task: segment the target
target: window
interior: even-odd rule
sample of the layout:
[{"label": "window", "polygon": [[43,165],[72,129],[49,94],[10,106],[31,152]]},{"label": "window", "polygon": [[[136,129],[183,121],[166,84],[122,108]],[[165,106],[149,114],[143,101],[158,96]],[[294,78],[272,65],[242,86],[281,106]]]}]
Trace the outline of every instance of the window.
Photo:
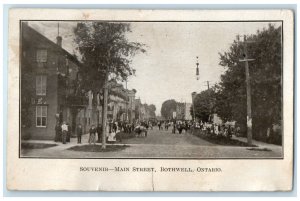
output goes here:
[{"label": "window", "polygon": [[37,75],[36,78],[36,95],[46,95],[46,87],[47,77],[44,75]]},{"label": "window", "polygon": [[47,123],[47,106],[36,106],[36,127],[46,127]]},{"label": "window", "polygon": [[47,50],[45,49],[39,49],[38,51],[37,49],[36,59],[38,63],[46,63],[47,61]]}]

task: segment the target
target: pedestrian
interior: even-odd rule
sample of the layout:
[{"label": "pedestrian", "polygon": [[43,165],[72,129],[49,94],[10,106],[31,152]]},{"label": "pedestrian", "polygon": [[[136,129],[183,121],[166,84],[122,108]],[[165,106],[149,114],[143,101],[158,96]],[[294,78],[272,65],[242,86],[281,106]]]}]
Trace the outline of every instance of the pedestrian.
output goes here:
[{"label": "pedestrian", "polygon": [[237,126],[236,129],[236,136],[239,137],[240,137],[240,131],[241,133],[240,129],[241,130],[239,126]]},{"label": "pedestrian", "polygon": [[62,127],[61,125],[62,133],[62,143],[65,144],[66,144],[67,137],[68,127],[66,123],[67,122],[63,122]]},{"label": "pedestrian", "polygon": [[183,129],[182,126],[181,122],[179,121],[177,125],[177,127],[179,134],[181,134]]},{"label": "pedestrian", "polygon": [[118,140],[120,141],[118,142],[122,142],[122,133],[120,127],[118,127],[116,133],[115,139]]},{"label": "pedestrian", "polygon": [[61,137],[62,133],[61,135],[62,130],[60,125],[58,121],[55,127],[55,137],[54,141],[56,142],[61,141]]},{"label": "pedestrian", "polygon": [[227,133],[228,135],[227,134],[228,138],[230,138],[232,137],[232,128],[230,124],[228,127]]},{"label": "pedestrian", "polygon": [[89,140],[89,144],[93,143],[95,145],[96,142],[95,137],[96,133],[96,129],[94,125],[92,125],[89,131],[90,136]]},{"label": "pedestrian", "polygon": [[66,124],[68,128],[66,140],[66,142],[70,142],[71,132],[71,127],[68,122],[67,124],[66,122]]},{"label": "pedestrian", "polygon": [[81,139],[83,131],[82,129],[82,125],[80,123],[77,128],[77,143],[80,144],[81,144]]},{"label": "pedestrian", "polygon": [[219,125],[215,125],[215,129],[213,130],[216,132],[214,132],[217,137],[219,134]]},{"label": "pedestrian", "polygon": [[161,130],[161,122],[159,120],[158,125],[159,130]]},{"label": "pedestrian", "polygon": [[117,127],[116,129],[112,129],[112,130],[113,131],[109,132],[107,142],[108,140],[108,144],[109,143],[115,144],[114,143],[116,140],[116,135]]},{"label": "pedestrian", "polygon": [[176,132],[176,121],[173,122],[173,126],[172,133],[175,134]]},{"label": "pedestrian", "polygon": [[101,143],[102,137],[102,126],[100,123],[97,127],[97,136],[98,134],[97,142],[100,143]]},{"label": "pedestrian", "polygon": [[212,123],[211,132],[211,133],[214,137],[215,133],[215,125],[216,124]]},{"label": "pedestrian", "polygon": [[117,128],[117,124],[118,126],[117,122],[113,122],[112,127],[113,132],[116,132]]}]

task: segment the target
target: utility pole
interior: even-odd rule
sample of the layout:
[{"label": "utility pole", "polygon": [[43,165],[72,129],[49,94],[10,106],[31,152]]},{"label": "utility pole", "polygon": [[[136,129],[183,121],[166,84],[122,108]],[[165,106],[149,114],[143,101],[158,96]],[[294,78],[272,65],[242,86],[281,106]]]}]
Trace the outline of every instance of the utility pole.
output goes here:
[{"label": "utility pole", "polygon": [[210,81],[206,81],[207,83],[207,84],[209,95],[210,102],[209,103],[209,114],[208,121],[211,122],[212,116],[212,111],[211,113],[212,108],[211,110],[212,106],[211,95],[210,90],[209,92],[210,86],[209,85]]},{"label": "utility pole", "polygon": [[127,85],[127,77],[125,81],[126,83],[126,98],[127,96],[126,105],[126,118],[125,116],[127,122],[128,120],[128,109],[129,99]]},{"label": "utility pole", "polygon": [[[193,121],[196,122],[196,119],[195,112],[196,114],[195,109],[195,98],[197,94],[196,92],[192,92],[192,98],[193,114]],[[199,63],[198,58],[200,57],[196,56],[196,78],[198,81],[200,77],[199,72]]]},{"label": "utility pole", "polygon": [[103,102],[102,119],[102,149],[105,149],[106,147],[106,134],[107,120],[107,116],[108,98],[108,82],[109,70],[110,50],[111,50],[113,46],[111,46],[108,51],[108,54],[106,58],[107,59],[106,66],[105,77],[103,91]]},{"label": "utility pole", "polygon": [[210,89],[210,85],[209,84],[211,81],[206,81],[207,84],[205,86],[209,87],[208,88],[208,91]]},{"label": "utility pole", "polygon": [[[212,111],[211,113],[212,108],[211,110],[212,106],[211,95],[210,91],[208,91],[209,93],[209,97],[210,101],[209,106],[209,116],[208,121],[210,122],[212,118]],[[207,84],[205,86],[209,87],[208,88],[207,90],[211,89],[210,88],[210,87],[209,83],[212,81],[206,81]]]},{"label": "utility pole", "polygon": [[[249,59],[247,53],[247,46],[246,35],[244,35],[243,48],[243,57],[245,58],[238,60],[241,62],[245,62],[246,83],[247,102],[247,139],[248,145],[252,145],[252,118],[251,99],[251,86],[249,70],[249,61],[254,61],[254,59]],[[239,35],[238,37],[238,42],[239,40]]]},{"label": "utility pole", "polygon": [[195,98],[197,94],[198,93],[194,92],[192,94],[192,101],[193,111],[193,115],[194,123],[196,119],[195,118]]}]

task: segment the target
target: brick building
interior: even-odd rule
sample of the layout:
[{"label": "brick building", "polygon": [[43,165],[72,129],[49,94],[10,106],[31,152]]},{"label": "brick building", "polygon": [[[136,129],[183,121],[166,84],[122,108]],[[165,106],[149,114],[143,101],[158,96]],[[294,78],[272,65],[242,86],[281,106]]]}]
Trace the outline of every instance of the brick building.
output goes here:
[{"label": "brick building", "polygon": [[21,56],[20,54],[21,64],[20,68],[21,72],[21,90],[20,94],[21,104],[21,136],[25,139],[54,139],[55,132],[54,131],[56,123],[63,121],[69,122],[72,126],[77,123],[72,121],[77,118],[72,117],[72,109],[74,110],[68,103],[68,96],[74,92],[74,82],[78,76],[77,72],[80,65],[76,57],[72,55],[62,48],[62,38],[58,35],[56,44],[32,28],[24,21],[21,25]]},{"label": "brick building", "polygon": [[[87,133],[92,124],[96,126],[102,122],[102,97],[99,92],[85,91],[79,86],[82,78],[78,71],[82,64],[72,55],[62,48],[62,37],[56,36],[56,43],[50,40],[32,28],[25,22],[23,22],[21,32],[21,53],[20,57],[21,61],[21,90],[20,94],[21,102],[21,139],[55,140],[55,128],[56,124],[65,121],[71,126],[72,136],[76,135],[76,126],[80,123],[83,127],[83,132]],[[139,118],[140,111],[136,111],[135,90],[127,90],[120,84],[114,81],[110,81],[110,85],[108,103],[108,120],[117,120],[133,122]]]}]

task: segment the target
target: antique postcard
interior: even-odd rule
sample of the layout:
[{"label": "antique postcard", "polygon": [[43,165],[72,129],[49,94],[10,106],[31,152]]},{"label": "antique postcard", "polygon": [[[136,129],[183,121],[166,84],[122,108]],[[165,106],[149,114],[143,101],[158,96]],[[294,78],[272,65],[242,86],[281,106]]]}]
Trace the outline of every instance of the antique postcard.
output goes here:
[{"label": "antique postcard", "polygon": [[294,13],[289,10],[118,10],[87,9],[11,9],[9,15],[9,91],[7,147],[7,190],[60,190],[83,191],[290,191],[293,187],[293,150],[294,42]]}]

